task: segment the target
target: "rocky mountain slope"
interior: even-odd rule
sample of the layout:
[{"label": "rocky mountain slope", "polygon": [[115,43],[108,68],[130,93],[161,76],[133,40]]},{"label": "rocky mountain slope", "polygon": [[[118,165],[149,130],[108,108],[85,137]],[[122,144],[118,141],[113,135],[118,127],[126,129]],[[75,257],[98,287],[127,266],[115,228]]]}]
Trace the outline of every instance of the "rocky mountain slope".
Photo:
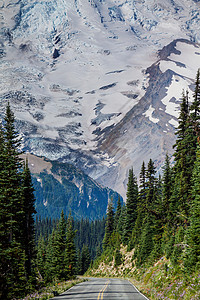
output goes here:
[{"label": "rocky mountain slope", "polygon": [[68,164],[49,160],[29,154],[25,154],[22,158],[28,158],[30,168],[32,175],[32,180],[35,191],[35,196],[36,200],[35,205],[38,217],[44,218],[46,217],[59,218],[62,210],[63,210],[65,215],[69,215],[70,211],[75,219],[87,218],[91,220],[100,219],[105,215],[109,199],[113,199],[114,206],[116,209],[119,195],[115,192],[98,184],[91,178],[83,172],[73,166]]},{"label": "rocky mountain slope", "polygon": [[98,182],[115,190],[125,196],[127,172],[132,165],[138,175],[143,159],[148,162],[150,156],[159,168],[167,151],[172,154],[171,146],[174,142],[174,132],[177,125],[177,119],[182,89],[188,88],[191,99],[195,76],[200,64],[200,36],[199,32],[200,22],[200,2],[191,0],[168,0],[164,1],[142,0],[133,1],[127,0],[57,0],[53,1],[0,0],[0,20],[1,24],[0,35],[1,78],[0,83],[0,108],[2,114],[8,99],[16,115],[18,129],[23,137],[24,149],[34,154],[44,156],[52,160],[70,163],[80,168]]}]

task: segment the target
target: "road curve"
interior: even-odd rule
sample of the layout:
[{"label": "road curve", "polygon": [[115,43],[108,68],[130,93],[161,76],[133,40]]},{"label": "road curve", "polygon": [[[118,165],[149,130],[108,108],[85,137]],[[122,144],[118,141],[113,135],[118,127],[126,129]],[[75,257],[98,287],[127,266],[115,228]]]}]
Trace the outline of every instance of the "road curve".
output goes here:
[{"label": "road curve", "polygon": [[95,278],[90,278],[88,281],[80,283],[69,289],[69,290],[62,294],[51,299],[58,300],[76,299],[83,300],[118,300],[116,299],[125,300],[148,300],[148,298],[143,295],[127,280],[117,279]]}]

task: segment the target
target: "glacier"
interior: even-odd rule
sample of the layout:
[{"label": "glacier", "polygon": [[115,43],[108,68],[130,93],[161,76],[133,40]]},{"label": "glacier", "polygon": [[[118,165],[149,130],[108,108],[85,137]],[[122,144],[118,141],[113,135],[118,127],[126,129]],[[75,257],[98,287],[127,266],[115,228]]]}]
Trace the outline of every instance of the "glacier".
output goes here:
[{"label": "glacier", "polygon": [[188,89],[191,100],[197,70],[200,66],[200,16],[200,1],[154,0],[53,0],[33,1],[27,0],[0,0],[0,7],[0,115],[4,113],[6,104],[9,99],[16,117],[17,127],[23,137],[23,146],[25,151],[54,160],[71,163],[80,168],[100,183],[118,191],[125,199],[128,169],[132,167],[138,175],[143,160],[148,161],[151,156],[159,169],[163,161],[166,151],[172,154],[171,147],[174,141],[174,132],[176,128],[182,89]]}]

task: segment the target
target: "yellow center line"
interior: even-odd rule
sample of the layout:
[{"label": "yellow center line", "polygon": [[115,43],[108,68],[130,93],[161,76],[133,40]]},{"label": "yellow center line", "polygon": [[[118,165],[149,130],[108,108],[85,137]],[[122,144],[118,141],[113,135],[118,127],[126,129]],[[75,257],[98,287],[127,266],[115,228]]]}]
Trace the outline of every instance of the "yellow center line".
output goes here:
[{"label": "yellow center line", "polygon": [[103,299],[103,295],[110,281],[108,280],[105,285],[104,287],[103,285],[103,287],[99,293],[98,296],[97,300],[102,300]]}]

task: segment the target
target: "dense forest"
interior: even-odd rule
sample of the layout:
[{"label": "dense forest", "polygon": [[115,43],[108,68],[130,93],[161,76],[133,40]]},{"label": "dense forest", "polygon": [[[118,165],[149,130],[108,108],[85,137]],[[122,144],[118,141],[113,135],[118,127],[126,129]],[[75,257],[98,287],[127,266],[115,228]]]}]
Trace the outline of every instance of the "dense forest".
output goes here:
[{"label": "dense forest", "polygon": [[14,125],[15,119],[8,102],[5,117],[0,128],[0,232],[1,236],[0,247],[1,262],[0,269],[0,287],[2,299],[17,299],[21,298],[31,291],[39,287],[41,282],[45,283],[57,280],[67,280],[85,272],[94,259],[103,254],[114,253],[116,266],[121,263],[120,244],[127,245],[129,250],[135,248],[133,262],[137,268],[146,265],[150,265],[162,256],[170,258],[175,268],[181,267],[183,272],[191,273],[199,270],[200,259],[200,75],[198,70],[193,100],[189,101],[188,92],[183,92],[175,145],[173,159],[166,154],[162,175],[158,176],[153,161],[149,160],[148,164],[142,163],[139,181],[135,176],[133,167],[129,171],[126,205],[122,205],[119,199],[116,211],[114,211],[112,198],[109,202],[106,219],[89,222],[88,220],[74,220],[71,215],[65,216],[62,210],[59,220],[45,219],[36,218],[34,191],[27,161],[23,163],[20,158],[21,141]]},{"label": "dense forest", "polygon": [[[89,266],[92,260],[98,257],[102,252],[102,242],[105,230],[105,219],[100,220],[90,221],[88,219],[74,220],[70,214],[67,219],[62,212],[59,220],[52,220],[48,218],[44,219],[36,218],[35,229],[35,233],[37,248],[37,257],[36,261],[38,268],[38,270],[42,276],[46,281],[51,281],[55,278],[59,280],[69,278],[75,275],[80,275],[85,273]],[[67,270],[65,275],[60,275],[59,270],[63,269],[69,264],[64,260],[66,259],[65,254],[67,250],[67,239],[73,244],[74,253],[73,255],[74,259],[70,263],[72,269],[73,266],[73,272],[68,277]],[[71,237],[69,240],[67,237],[69,233],[69,228],[71,231]],[[61,239],[61,232],[63,232],[63,235]],[[60,260],[60,255],[63,256]],[[61,247],[59,252],[59,247]]]}]

